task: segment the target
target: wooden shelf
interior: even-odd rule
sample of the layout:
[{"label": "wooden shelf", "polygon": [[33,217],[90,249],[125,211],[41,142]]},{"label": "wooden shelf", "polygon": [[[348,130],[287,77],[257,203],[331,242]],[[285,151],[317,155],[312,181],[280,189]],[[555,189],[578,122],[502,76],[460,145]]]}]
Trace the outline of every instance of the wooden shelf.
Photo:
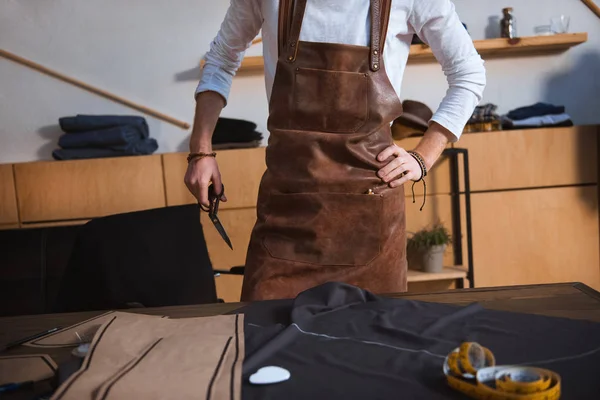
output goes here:
[{"label": "wooden shelf", "polygon": [[[510,39],[500,38],[474,41],[475,48],[483,58],[498,57],[508,57],[516,55],[532,55],[553,53],[565,51],[570,48],[586,42],[588,38],[587,33],[574,33],[570,34],[561,34],[546,36],[522,37],[524,38]],[[410,50],[409,61],[421,62],[426,61],[434,61],[435,58],[430,48],[425,45],[412,45]]]},{"label": "wooden shelf", "polygon": [[445,280],[465,279],[467,275],[467,269],[462,267],[445,267],[442,272],[436,273],[428,273],[420,271],[408,269],[408,278],[409,283],[421,282],[425,282]]},{"label": "wooden shelf", "polygon": [[[483,58],[500,57],[509,57],[519,55],[523,56],[530,55],[547,54],[565,51],[570,48],[586,42],[588,39],[588,33],[571,33],[546,36],[523,37],[516,39],[506,39],[502,38],[481,40],[474,41],[475,48]],[[409,63],[414,62],[421,63],[435,61],[435,58],[430,48],[425,45],[412,45],[409,57]],[[262,56],[253,56],[249,57],[245,57],[239,69],[238,73],[242,74],[253,73],[262,73],[264,68],[264,61]]]}]

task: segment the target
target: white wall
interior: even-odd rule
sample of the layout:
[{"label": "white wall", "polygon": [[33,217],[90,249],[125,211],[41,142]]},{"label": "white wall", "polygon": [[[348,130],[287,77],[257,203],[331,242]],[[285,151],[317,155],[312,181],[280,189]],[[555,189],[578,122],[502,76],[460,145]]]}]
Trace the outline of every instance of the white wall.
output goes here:
[{"label": "white wall", "polygon": [[[193,94],[199,75],[198,63],[218,29],[229,4],[228,0],[114,0],[92,1],[70,0],[0,0],[0,48],[4,49],[144,105],[191,123],[194,109]],[[589,42],[561,55],[487,61],[488,85],[483,101],[498,104],[500,112],[542,100],[566,105],[577,124],[600,123],[600,34],[600,20],[578,0],[520,0],[514,4],[520,36],[532,35],[534,26],[547,24],[552,15],[564,13],[571,16],[571,31],[587,31],[591,37]],[[50,158],[60,132],[56,123],[59,117],[81,113],[108,114],[137,114],[137,112],[4,59],[0,57],[0,163],[31,161]],[[266,137],[267,105],[262,75],[235,78],[229,103],[222,115],[255,121]],[[409,65],[405,78],[403,97],[422,101],[435,109],[446,91],[445,78],[436,64]],[[501,14],[501,8],[511,4],[494,0],[454,0],[458,11],[475,40],[485,38],[489,16]],[[159,142],[159,152],[186,151],[189,132],[148,116],[151,133]],[[261,54],[259,45],[247,54]]]}]

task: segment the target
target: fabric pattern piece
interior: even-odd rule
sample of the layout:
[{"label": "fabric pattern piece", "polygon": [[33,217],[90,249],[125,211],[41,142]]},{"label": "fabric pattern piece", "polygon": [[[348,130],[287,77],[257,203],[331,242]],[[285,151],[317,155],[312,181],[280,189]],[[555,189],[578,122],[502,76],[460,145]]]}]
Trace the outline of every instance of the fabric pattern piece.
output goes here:
[{"label": "fabric pattern piece", "polygon": [[243,316],[237,315],[181,319],[145,318],[132,314],[124,318],[114,318],[105,323],[98,331],[80,370],[63,383],[51,399],[56,400],[115,399],[130,398],[161,399],[169,398],[186,399],[241,399],[241,367],[244,357]]},{"label": "fabric pattern piece", "polygon": [[[78,346],[84,342],[90,342],[94,337],[98,329],[107,322],[114,318],[128,318],[132,314],[121,312],[111,311],[62,329],[53,333],[23,344],[30,347],[51,348],[70,347]],[[139,318],[158,318],[155,316],[148,316],[140,315]]]},{"label": "fabric pattern piece", "polygon": [[0,385],[30,381],[38,382],[44,380],[52,378],[55,374],[57,370],[57,366],[50,356],[43,354],[29,354],[25,355],[6,356],[0,357]]}]

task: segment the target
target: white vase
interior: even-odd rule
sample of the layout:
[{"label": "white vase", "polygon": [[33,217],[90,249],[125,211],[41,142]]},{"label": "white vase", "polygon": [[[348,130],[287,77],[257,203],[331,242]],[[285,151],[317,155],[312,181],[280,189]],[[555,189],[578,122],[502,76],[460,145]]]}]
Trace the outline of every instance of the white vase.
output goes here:
[{"label": "white vase", "polygon": [[433,273],[440,273],[443,269],[443,258],[447,245],[441,245],[433,246],[422,251],[419,258],[422,272]]}]

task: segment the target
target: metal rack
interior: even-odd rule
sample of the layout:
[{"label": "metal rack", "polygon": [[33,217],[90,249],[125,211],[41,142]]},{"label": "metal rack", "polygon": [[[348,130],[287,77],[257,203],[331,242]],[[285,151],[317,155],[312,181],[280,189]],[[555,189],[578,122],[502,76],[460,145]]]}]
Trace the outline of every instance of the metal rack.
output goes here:
[{"label": "metal rack", "polygon": [[[461,220],[461,195],[464,195],[466,220],[465,226],[467,247],[467,278],[470,288],[474,287],[473,253],[472,236],[471,206],[468,150],[463,148],[450,148],[445,150],[442,154],[450,159],[451,208],[452,214],[452,236],[458,239],[453,241],[454,265],[464,265],[464,254],[462,242],[462,234],[463,230]],[[459,162],[462,157],[464,190],[461,194],[460,187],[460,173]]]}]

